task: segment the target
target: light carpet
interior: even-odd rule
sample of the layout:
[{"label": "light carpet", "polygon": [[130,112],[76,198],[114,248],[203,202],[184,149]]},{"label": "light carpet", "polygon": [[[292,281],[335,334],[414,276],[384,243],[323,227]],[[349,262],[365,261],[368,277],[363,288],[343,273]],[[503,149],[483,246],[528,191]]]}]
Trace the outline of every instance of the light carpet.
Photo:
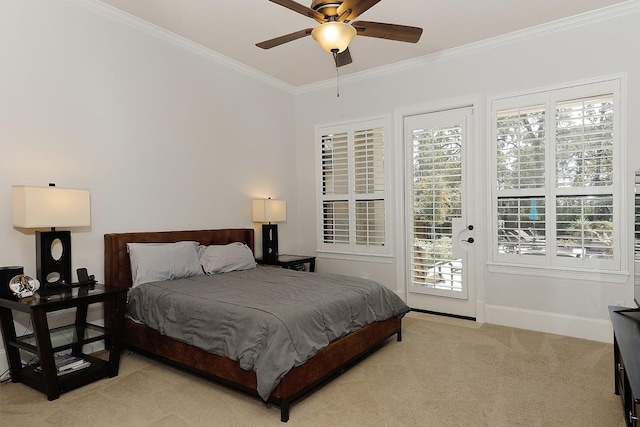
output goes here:
[{"label": "light carpet", "polygon": [[612,345],[562,336],[415,313],[410,313],[403,321],[403,341],[389,340],[387,344],[363,361],[314,393],[292,405],[290,422],[281,424],[279,409],[206,380],[134,353],[126,352],[122,357],[119,377],[102,380],[65,394],[50,403],[45,395],[21,384],[6,383],[0,386],[0,426],[21,426],[232,426],[426,426],[568,426],[621,427],[625,425],[619,396],[614,394]]}]

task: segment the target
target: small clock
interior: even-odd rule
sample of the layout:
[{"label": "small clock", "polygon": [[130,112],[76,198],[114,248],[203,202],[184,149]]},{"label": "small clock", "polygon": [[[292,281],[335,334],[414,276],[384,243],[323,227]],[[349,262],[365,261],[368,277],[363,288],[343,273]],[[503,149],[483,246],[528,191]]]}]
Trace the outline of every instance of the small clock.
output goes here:
[{"label": "small clock", "polygon": [[19,298],[23,298],[31,296],[39,289],[40,285],[39,281],[28,276],[24,275],[19,275],[12,278],[9,283],[9,287],[13,294]]}]

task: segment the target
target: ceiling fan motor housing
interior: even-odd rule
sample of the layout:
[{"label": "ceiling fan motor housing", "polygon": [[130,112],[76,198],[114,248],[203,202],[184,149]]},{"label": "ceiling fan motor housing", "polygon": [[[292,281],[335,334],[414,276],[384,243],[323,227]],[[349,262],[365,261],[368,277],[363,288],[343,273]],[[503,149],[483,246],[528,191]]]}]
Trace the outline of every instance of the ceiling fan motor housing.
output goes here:
[{"label": "ceiling fan motor housing", "polygon": [[337,12],[338,7],[342,4],[342,1],[317,0],[314,0],[311,5],[311,8],[323,14],[327,17],[333,17],[338,15]]}]

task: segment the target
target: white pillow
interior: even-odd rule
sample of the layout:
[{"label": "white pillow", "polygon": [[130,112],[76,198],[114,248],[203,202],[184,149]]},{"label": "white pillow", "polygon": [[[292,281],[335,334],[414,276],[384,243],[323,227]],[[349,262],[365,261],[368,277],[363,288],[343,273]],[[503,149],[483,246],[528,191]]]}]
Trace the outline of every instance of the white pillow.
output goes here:
[{"label": "white pillow", "polygon": [[245,270],[255,268],[256,264],[252,250],[245,244],[238,242],[225,245],[221,245],[199,246],[198,251],[201,265],[206,274],[214,274],[240,270]]},{"label": "white pillow", "polygon": [[172,243],[127,243],[130,259],[132,278],[132,287],[151,282],[185,278],[203,274],[197,252],[198,242],[186,241]]}]

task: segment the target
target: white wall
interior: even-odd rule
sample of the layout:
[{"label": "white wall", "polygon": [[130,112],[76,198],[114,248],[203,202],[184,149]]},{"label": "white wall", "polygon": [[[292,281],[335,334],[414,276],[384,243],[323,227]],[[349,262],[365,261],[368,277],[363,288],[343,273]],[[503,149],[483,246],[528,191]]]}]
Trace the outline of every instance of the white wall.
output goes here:
[{"label": "white wall", "polygon": [[[0,145],[0,265],[23,265],[26,273],[35,277],[35,241],[33,233],[13,228],[11,216],[11,186],[19,184],[90,188],[92,200],[92,224],[89,230],[72,230],[73,268],[86,267],[99,280],[103,280],[103,234],[111,232],[235,227],[256,227],[251,220],[250,199],[270,196],[289,200],[290,209],[296,209],[296,170],[289,166],[295,157],[294,120],[294,97],[291,91],[234,69],[207,52],[162,39],[86,3],[60,0],[0,0]],[[280,225],[281,251],[294,251],[296,216],[290,214],[287,222]],[[260,231],[256,232],[256,246],[260,252]],[[5,359],[0,354],[0,369]]]},{"label": "white wall", "polygon": [[[92,199],[92,229],[73,233],[73,268],[85,266],[100,279],[102,275],[102,235],[109,232],[210,227],[254,227],[250,215],[250,200],[255,197],[282,197],[295,205],[295,170],[288,167],[295,152],[293,133],[294,105],[293,94],[219,64],[214,57],[207,57],[140,31],[132,26],[104,16],[99,11],[58,0],[24,0],[19,2],[3,0],[0,4],[0,51],[4,52],[0,72],[0,140],[3,148],[0,158],[0,241],[0,264],[25,266],[25,271],[35,274],[35,242],[31,232],[12,228],[10,204],[11,184],[44,185],[54,181],[58,186],[90,188]],[[284,246],[296,222],[294,216],[279,228]]]},{"label": "white wall", "polygon": [[[453,99],[480,99],[480,115],[489,96],[618,73],[628,74],[628,176],[640,165],[640,124],[633,119],[640,113],[639,64],[636,42],[640,37],[640,11],[600,20],[584,25],[550,26],[548,33],[504,39],[419,60],[392,73],[375,71],[357,79],[341,78],[341,97],[336,99],[334,82],[301,90],[295,97],[284,87],[228,65],[216,55],[169,38],[163,38],[80,0],[0,0],[0,148],[0,242],[0,265],[24,265],[26,273],[35,274],[35,241],[32,233],[12,228],[10,208],[11,184],[63,186],[89,188],[92,194],[92,228],[73,232],[73,269],[84,266],[99,279],[103,278],[103,234],[109,232],[230,227],[252,227],[249,207],[251,198],[271,196],[288,200],[288,221],[280,226],[281,252],[316,253],[316,226],[314,125],[393,113],[411,106],[449,102]],[[484,252],[481,256],[483,286],[477,293],[486,321],[607,340],[607,305],[620,300],[632,306],[631,282],[619,285],[599,281],[581,282],[489,273]],[[320,259],[318,270],[370,276],[403,293],[405,284],[398,280],[398,260],[387,264]],[[28,325],[27,319],[19,319],[19,334]],[[584,325],[597,327],[590,336]]]},{"label": "white wall", "polygon": [[[386,114],[397,117],[396,112],[417,105],[450,105],[454,99],[471,100],[480,99],[476,113],[485,115],[487,97],[623,73],[628,76],[627,109],[627,178],[631,181],[633,171],[640,166],[640,124],[635,118],[640,112],[640,57],[636,44],[640,37],[640,5],[636,2],[601,13],[554,24],[410,62],[390,73],[374,72],[364,78],[342,78],[340,98],[336,98],[334,84],[313,88],[306,88],[297,94],[296,115],[296,138],[298,142],[298,158],[300,247],[306,252],[313,252],[316,244],[316,225],[315,170],[314,125]],[[619,301],[633,307],[632,281],[630,277],[621,285],[596,277],[590,281],[557,279],[490,272],[487,265],[488,253],[482,243],[488,240],[486,205],[479,209],[477,237],[481,271],[477,281],[478,319],[489,322],[607,341],[612,339],[607,307]],[[356,263],[322,258],[318,263],[318,271],[334,271],[357,275],[367,274],[403,294],[406,286],[398,277],[401,266],[399,257],[391,264]],[[485,120],[481,120],[480,144],[483,153],[490,149]],[[488,194],[488,172],[485,168],[473,178],[481,183],[480,190]],[[632,188],[628,187],[626,216],[632,215]],[[632,265],[631,239],[624,251],[625,261]],[[390,142],[395,145],[403,142],[395,139]],[[358,52],[352,52],[356,61]]]}]

